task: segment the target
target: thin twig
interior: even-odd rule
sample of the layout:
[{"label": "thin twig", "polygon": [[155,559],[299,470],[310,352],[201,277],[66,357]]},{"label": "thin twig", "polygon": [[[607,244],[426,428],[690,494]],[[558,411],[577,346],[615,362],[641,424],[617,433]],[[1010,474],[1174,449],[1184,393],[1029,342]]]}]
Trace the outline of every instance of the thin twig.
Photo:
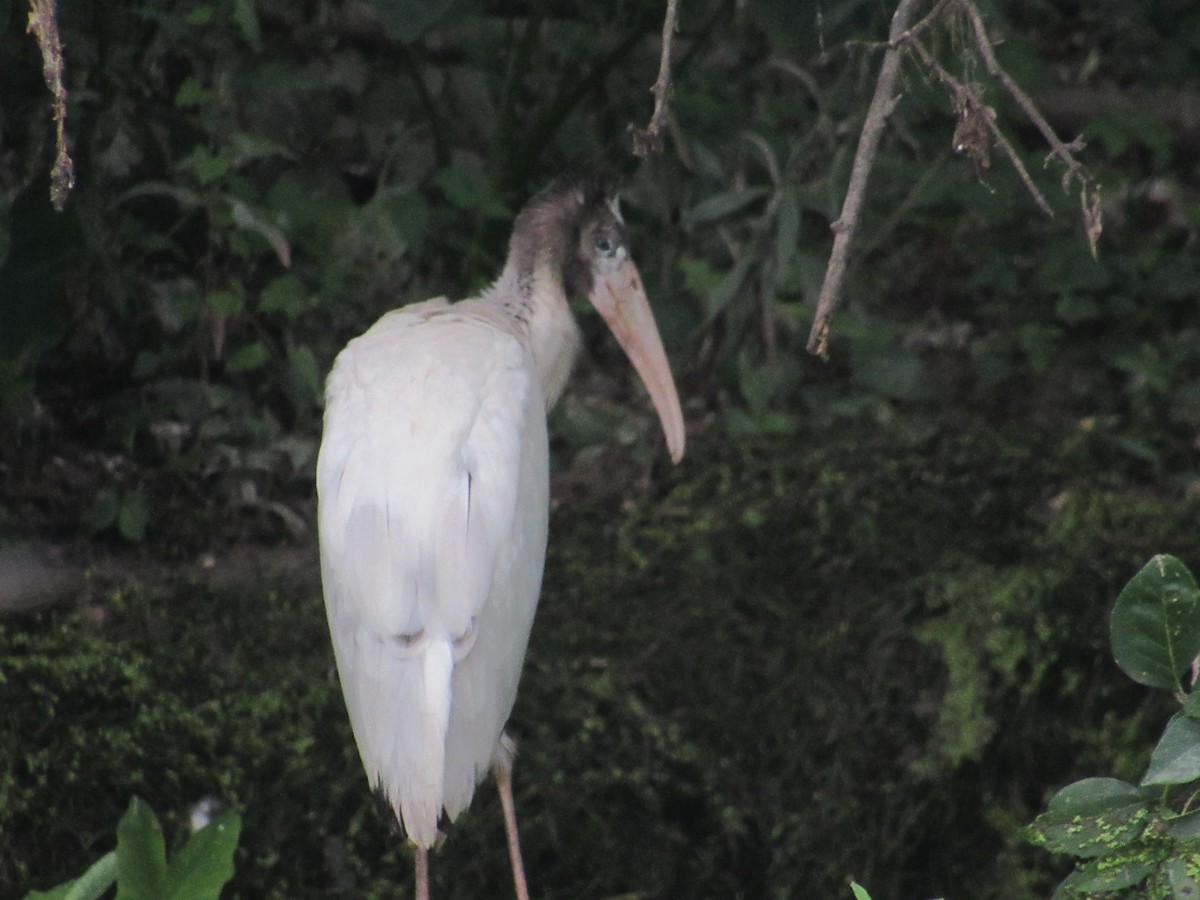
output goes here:
[{"label": "thin twig", "polygon": [[1069,170],[1064,179],[1064,190],[1069,182],[1069,176],[1075,175],[1084,180],[1083,167],[1072,155],[1072,151],[1078,152],[1085,147],[1081,137],[1068,144],[1060,140],[1031,99],[999,64],[994,55],[990,38],[986,31],[981,15],[972,0],[956,0],[958,6],[970,20],[976,39],[976,43],[989,73],[1003,85],[1013,99],[1022,109],[1050,146],[1052,155],[1057,156]]},{"label": "thin twig", "polygon": [[30,0],[31,9],[27,31],[36,37],[43,60],[43,72],[46,83],[53,96],[54,117],[56,128],[56,159],[51,174],[50,195],[55,209],[61,211],[75,180],[73,162],[66,145],[65,134],[66,108],[66,92],[63,80],[64,68],[63,49],[57,25],[55,0]]},{"label": "thin twig", "polygon": [[916,51],[921,60],[952,93],[954,106],[961,117],[969,117],[974,124],[984,123],[991,133],[996,143],[1007,157],[1031,196],[1042,211],[1049,217],[1053,217],[1053,210],[1031,177],[1017,153],[998,126],[994,111],[983,102],[978,90],[959,81],[944,68],[936,60],[920,41],[909,35],[905,39]]},{"label": "thin twig", "polygon": [[1073,154],[1082,151],[1085,146],[1081,136],[1068,143],[1062,142],[1030,98],[999,64],[994,55],[991,42],[978,9],[972,0],[955,0],[956,5],[970,21],[980,53],[990,74],[1000,82],[1037,128],[1051,148],[1049,157],[1057,157],[1065,167],[1061,183],[1064,191],[1070,188],[1072,181],[1079,181],[1082,216],[1091,255],[1095,258],[1098,252],[1098,241],[1102,231],[1102,222],[1099,186]]},{"label": "thin twig", "polygon": [[667,0],[667,5],[662,34],[662,47],[659,72],[656,81],[651,90],[655,98],[654,109],[648,126],[644,129],[638,129],[631,124],[629,130],[632,139],[634,155],[645,157],[652,153],[661,153],[663,146],[663,137],[662,133],[667,117],[667,99],[671,86],[671,45],[677,26],[679,0]]},{"label": "thin twig", "polygon": [[919,0],[900,0],[891,21],[888,44],[853,162],[847,192],[839,218],[832,225],[834,240],[824,281],[819,295],[816,314],[807,345],[808,351],[826,359],[829,321],[839,301],[848,259],[850,245],[856,230],[870,172],[873,166],[886,122],[897,102],[896,87],[903,50],[902,41]]},{"label": "thin twig", "polygon": [[938,0],[934,7],[919,21],[908,30],[908,34],[914,37],[929,29],[940,17],[948,4],[954,2],[954,0]]}]

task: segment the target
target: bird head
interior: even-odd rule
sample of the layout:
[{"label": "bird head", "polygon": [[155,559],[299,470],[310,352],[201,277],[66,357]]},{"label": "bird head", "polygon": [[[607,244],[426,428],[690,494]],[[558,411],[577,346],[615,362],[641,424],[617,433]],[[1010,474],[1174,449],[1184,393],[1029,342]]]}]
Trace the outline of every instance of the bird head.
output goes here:
[{"label": "bird head", "polygon": [[[614,183],[602,177],[586,176],[560,181],[530,201],[518,216],[513,236],[532,233],[533,239],[524,245],[538,250],[543,260],[561,270],[563,287],[568,297],[586,297],[607,324],[646,387],[660,421],[672,460],[678,464],[684,454],[685,432],[679,399],[661,339],[637,268],[630,255],[625,224],[621,216]],[[529,260],[528,272],[540,261]]]}]

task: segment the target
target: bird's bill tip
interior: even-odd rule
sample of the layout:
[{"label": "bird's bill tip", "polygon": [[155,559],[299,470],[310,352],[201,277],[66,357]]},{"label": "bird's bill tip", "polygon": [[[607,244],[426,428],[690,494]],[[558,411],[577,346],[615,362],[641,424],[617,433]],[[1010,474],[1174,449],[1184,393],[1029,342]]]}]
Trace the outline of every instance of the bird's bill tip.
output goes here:
[{"label": "bird's bill tip", "polygon": [[589,299],[605,321],[634,367],[646,388],[659,418],[672,462],[679,463],[684,455],[686,441],[684,421],[677,392],[663,345],[636,266],[627,259],[606,270],[597,272]]}]

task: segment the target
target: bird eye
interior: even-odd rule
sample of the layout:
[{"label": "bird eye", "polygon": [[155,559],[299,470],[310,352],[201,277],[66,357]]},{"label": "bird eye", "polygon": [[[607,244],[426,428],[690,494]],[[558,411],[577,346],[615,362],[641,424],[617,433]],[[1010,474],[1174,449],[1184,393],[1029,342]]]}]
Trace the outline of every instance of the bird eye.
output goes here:
[{"label": "bird eye", "polygon": [[597,251],[605,257],[610,257],[616,252],[616,246],[613,240],[607,234],[600,234],[595,238],[594,245]]}]

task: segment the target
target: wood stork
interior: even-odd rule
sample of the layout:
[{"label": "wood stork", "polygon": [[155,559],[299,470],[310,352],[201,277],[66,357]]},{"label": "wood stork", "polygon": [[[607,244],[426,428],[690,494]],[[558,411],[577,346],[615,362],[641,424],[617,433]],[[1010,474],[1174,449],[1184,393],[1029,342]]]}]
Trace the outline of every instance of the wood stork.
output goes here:
[{"label": "wood stork", "polygon": [[323,587],[337,666],[356,742],[371,785],[391,809],[415,851],[417,898],[428,898],[428,857],[443,813],[452,821],[468,806],[477,785],[490,770],[497,776],[517,896],[528,898],[517,835],[511,785],[514,745],[503,730],[513,705],[541,584],[547,536],[549,479],[546,416],[565,386],[581,339],[567,300],[586,296],[610,328],[648,389],[675,463],[683,456],[686,435],[676,389],[637,269],[630,257],[615,196],[599,178],[578,178],[557,184],[532,199],[516,217],[503,274],[478,297],[454,303],[437,298],[389,312],[339,354],[327,382],[324,429],[317,467],[318,521]]}]

